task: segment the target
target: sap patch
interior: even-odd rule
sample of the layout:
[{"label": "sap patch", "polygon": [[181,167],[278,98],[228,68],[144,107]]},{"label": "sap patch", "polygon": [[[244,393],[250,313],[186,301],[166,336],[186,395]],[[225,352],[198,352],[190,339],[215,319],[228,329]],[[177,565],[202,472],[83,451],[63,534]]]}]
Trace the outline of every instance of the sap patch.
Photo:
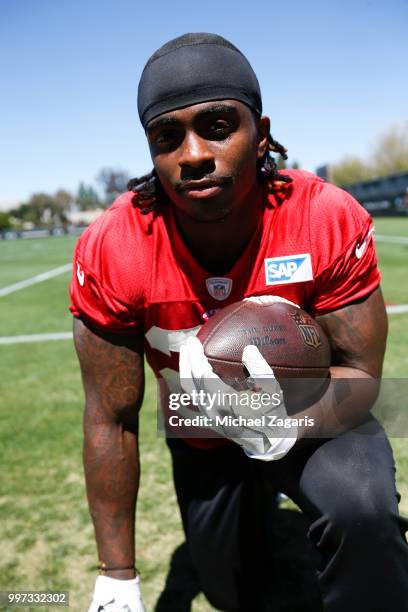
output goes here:
[{"label": "sap patch", "polygon": [[311,255],[309,253],[281,257],[269,258],[265,258],[265,271],[266,285],[272,285],[293,283],[304,282],[313,280],[313,274],[311,260]]}]

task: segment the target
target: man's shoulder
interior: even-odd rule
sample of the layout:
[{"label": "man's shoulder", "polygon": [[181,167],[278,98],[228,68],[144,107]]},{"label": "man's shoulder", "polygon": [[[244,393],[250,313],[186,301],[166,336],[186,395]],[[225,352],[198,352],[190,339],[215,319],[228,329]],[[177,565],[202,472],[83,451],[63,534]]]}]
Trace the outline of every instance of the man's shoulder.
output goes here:
[{"label": "man's shoulder", "polygon": [[105,288],[126,295],[130,293],[130,288],[143,285],[148,282],[149,276],[148,269],[151,262],[154,246],[157,242],[154,238],[151,227],[154,223],[152,215],[142,215],[132,202],[133,193],[127,192],[118,197],[110,208],[88,227],[79,239],[75,256],[83,269],[91,271],[94,276]]},{"label": "man's shoulder", "polygon": [[79,241],[80,249],[93,258],[107,258],[111,261],[119,261],[123,267],[128,260],[133,261],[146,257],[154,244],[153,234],[158,231],[152,214],[143,215],[133,203],[133,192],[126,192],[118,197],[111,206],[84,231]]},{"label": "man's shoulder", "polygon": [[284,169],[279,171],[278,176],[282,177],[282,182],[278,180],[275,184],[274,192],[277,196],[277,200],[284,205],[285,212],[290,215],[294,215],[300,218],[309,215],[309,210],[312,204],[325,188],[326,183],[319,177],[309,171],[297,169]]},{"label": "man's shoulder", "polygon": [[131,192],[126,192],[118,197],[107,210],[98,217],[85,231],[83,235],[89,239],[97,237],[99,239],[108,237],[113,238],[119,234],[121,238],[129,238],[134,239],[136,230],[138,234],[147,234],[148,221],[133,204],[133,198],[134,194]]},{"label": "man's shoulder", "polygon": [[150,260],[148,251],[142,247],[144,231],[143,226],[138,221],[139,212],[133,209],[132,194],[126,193],[119,197],[112,206],[87,228],[78,241],[74,255],[74,273],[70,287],[71,301],[70,308],[73,314],[91,322],[98,328],[115,332],[136,331],[140,330],[144,303],[149,291],[149,274],[146,267]]},{"label": "man's shoulder", "polygon": [[288,228],[288,241],[303,239],[313,254],[316,276],[346,253],[351,252],[370,230],[372,221],[368,212],[346,191],[308,172],[301,170],[283,170],[280,174],[287,174],[292,180],[285,188],[288,192],[287,205],[282,206],[282,221]]},{"label": "man's shoulder", "polygon": [[343,189],[331,183],[326,181],[312,173],[304,170],[289,169],[281,171],[281,174],[285,174],[292,179],[292,187],[294,193],[303,204],[309,206],[311,219],[318,218],[320,223],[327,223],[331,225],[343,222],[360,224],[365,223],[369,216],[367,212],[352,195]]}]

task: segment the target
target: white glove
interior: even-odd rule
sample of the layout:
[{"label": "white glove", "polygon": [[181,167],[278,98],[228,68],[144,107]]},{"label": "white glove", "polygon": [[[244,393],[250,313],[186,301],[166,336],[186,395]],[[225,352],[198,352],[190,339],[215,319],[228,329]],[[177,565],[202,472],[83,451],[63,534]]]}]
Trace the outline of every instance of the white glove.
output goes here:
[{"label": "white glove", "polygon": [[[180,348],[180,378],[183,389],[192,396],[192,401],[198,408],[201,414],[211,418],[211,429],[242,446],[247,455],[253,458],[264,460],[276,460],[285,456],[297,441],[297,427],[293,425],[286,429],[282,423],[288,419],[281,388],[275,377],[272,369],[255,346],[251,345],[246,346],[243,351],[242,362],[249,372],[255,389],[251,391],[238,392],[232,387],[224,383],[214,372],[204,353],[203,346],[198,338],[190,337]],[[242,417],[239,426],[230,425],[224,426],[218,421],[226,416]],[[260,406],[254,402],[256,396],[266,399],[265,404]],[[209,401],[210,396],[212,400],[222,397],[221,403]],[[254,423],[253,419],[260,419],[262,424]],[[238,397],[238,402],[230,399]],[[243,395],[246,401],[240,401]]]},{"label": "white glove", "polygon": [[146,612],[141,598],[139,577],[129,580],[122,580],[116,579],[106,576],[98,576],[96,580],[92,601],[88,612]]}]

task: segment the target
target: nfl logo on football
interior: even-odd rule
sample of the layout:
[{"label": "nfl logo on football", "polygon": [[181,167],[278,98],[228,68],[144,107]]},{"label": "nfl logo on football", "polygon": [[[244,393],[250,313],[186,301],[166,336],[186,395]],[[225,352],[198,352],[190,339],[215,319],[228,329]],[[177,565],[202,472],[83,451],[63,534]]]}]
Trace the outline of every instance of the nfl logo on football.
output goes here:
[{"label": "nfl logo on football", "polygon": [[206,286],[209,293],[213,298],[219,301],[222,301],[228,298],[231,292],[232,288],[232,280],[228,278],[222,277],[212,277],[207,279],[206,280]]}]

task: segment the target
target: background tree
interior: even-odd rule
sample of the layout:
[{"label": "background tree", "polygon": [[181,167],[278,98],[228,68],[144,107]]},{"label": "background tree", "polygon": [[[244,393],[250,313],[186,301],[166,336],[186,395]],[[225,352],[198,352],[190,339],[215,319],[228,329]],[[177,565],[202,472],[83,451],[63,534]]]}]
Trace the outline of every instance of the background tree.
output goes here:
[{"label": "background tree", "polygon": [[73,202],[73,197],[71,193],[65,190],[61,189],[53,195],[54,205],[52,210],[54,222],[64,224],[68,222],[68,214],[70,210],[71,206]]},{"label": "background tree", "polygon": [[60,190],[54,195],[50,195],[42,192],[33,194],[27,202],[21,204],[18,208],[11,211],[9,215],[21,221],[21,223],[28,222],[38,227],[66,224],[67,220],[67,214],[73,197],[66,191]]},{"label": "background tree", "polygon": [[81,210],[90,210],[98,208],[102,206],[102,202],[101,202],[98,194],[92,186],[88,186],[81,182],[79,186],[78,191],[76,198],[76,202]]},{"label": "background tree", "polygon": [[61,209],[65,211],[65,212],[69,210],[73,201],[73,197],[71,193],[65,190],[61,189],[54,194],[54,199]]},{"label": "background tree", "polygon": [[7,230],[11,228],[12,226],[10,219],[10,215],[9,213],[0,211],[0,231],[3,230]]},{"label": "background tree", "polygon": [[337,163],[330,165],[330,180],[339,185],[347,185],[356,182],[396,173],[408,171],[408,122],[395,125],[384,132],[377,137],[370,156],[365,160],[350,155],[345,157]]},{"label": "background tree", "polygon": [[338,185],[345,185],[360,181],[366,180],[374,176],[373,169],[364,161],[357,157],[349,155],[345,157],[339,162],[330,166],[330,181]]},{"label": "background tree", "polygon": [[104,167],[97,176],[97,179],[103,186],[105,194],[105,203],[109,206],[114,200],[114,199],[127,190],[127,184],[130,177],[127,171],[117,170],[108,167]]},{"label": "background tree", "polygon": [[372,163],[376,176],[384,176],[391,174],[408,170],[408,121],[402,124],[393,126],[388,130],[380,135],[374,148],[372,156]]},{"label": "background tree", "polygon": [[24,222],[29,222],[37,226],[49,225],[52,219],[55,202],[51,195],[40,192],[42,193],[33,194],[27,202],[22,204],[18,209],[11,211],[12,215]]}]

